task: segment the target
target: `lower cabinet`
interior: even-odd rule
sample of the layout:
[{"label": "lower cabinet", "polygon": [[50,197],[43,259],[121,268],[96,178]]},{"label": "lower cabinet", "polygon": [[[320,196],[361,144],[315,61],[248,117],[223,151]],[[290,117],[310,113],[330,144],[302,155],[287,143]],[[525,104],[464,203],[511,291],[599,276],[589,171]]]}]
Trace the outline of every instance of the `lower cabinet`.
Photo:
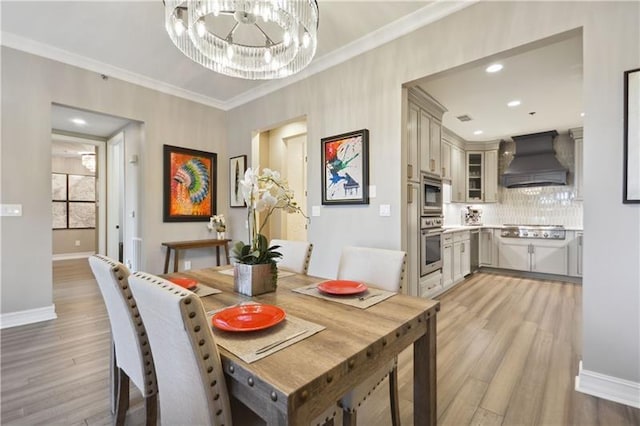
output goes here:
[{"label": "lower cabinet", "polygon": [[479,250],[479,260],[480,266],[498,267],[498,247],[497,238],[494,233],[494,229],[480,229]]},{"label": "lower cabinet", "polygon": [[443,241],[443,255],[442,284],[444,290],[463,280],[466,275],[470,274],[470,236],[469,231],[461,231],[444,234]]},{"label": "lower cabinet", "polygon": [[513,239],[500,237],[498,266],[501,268],[560,275],[568,275],[568,247],[566,241]]},{"label": "lower cabinet", "polygon": [[420,288],[420,297],[428,298],[434,296],[442,291],[442,274],[440,270],[438,270],[420,278],[419,286]]},{"label": "lower cabinet", "polygon": [[582,263],[583,235],[583,231],[568,231],[567,233],[569,256],[569,266],[568,271],[570,276],[578,277],[582,277]]}]

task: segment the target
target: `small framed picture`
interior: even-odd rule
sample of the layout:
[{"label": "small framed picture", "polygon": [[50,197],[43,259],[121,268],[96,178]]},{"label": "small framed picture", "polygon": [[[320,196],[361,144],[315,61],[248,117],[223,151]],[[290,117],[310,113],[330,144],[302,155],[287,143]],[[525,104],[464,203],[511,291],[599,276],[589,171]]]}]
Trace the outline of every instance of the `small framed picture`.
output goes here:
[{"label": "small framed picture", "polygon": [[640,68],[624,72],[624,96],[625,100],[624,107],[624,169],[623,184],[624,186],[623,203],[640,203]]},{"label": "small framed picture", "polygon": [[369,204],[368,188],[369,182],[368,157],[368,149],[369,133],[368,128],[321,139],[322,153],[322,205]]},{"label": "small framed picture", "polygon": [[229,181],[230,189],[229,187],[230,199],[230,207],[244,207],[246,206],[240,186],[240,180],[242,180],[247,167],[247,156],[245,155],[235,156],[230,158],[229,171]]},{"label": "small framed picture", "polygon": [[191,222],[200,221],[205,222],[216,213],[216,188],[217,154],[174,146],[164,145],[164,174],[163,178],[164,196],[163,222]]}]

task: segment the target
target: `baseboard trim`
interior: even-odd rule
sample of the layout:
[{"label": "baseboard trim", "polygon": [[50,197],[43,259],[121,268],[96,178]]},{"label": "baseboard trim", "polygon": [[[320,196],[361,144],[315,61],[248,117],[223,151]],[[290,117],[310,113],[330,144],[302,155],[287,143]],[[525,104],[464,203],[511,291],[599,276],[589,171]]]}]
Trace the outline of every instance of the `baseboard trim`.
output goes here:
[{"label": "baseboard trim", "polygon": [[0,329],[2,329],[24,325],[45,321],[52,320],[57,318],[55,311],[55,305],[53,304],[46,307],[26,310],[1,314],[0,317]]},{"label": "baseboard trim", "polygon": [[640,409],[640,383],[626,380],[583,369],[582,361],[579,362],[579,371],[575,381],[575,390],[587,394],[619,403]]},{"label": "baseboard trim", "polygon": [[87,252],[67,253],[55,254],[51,257],[53,261],[61,260],[65,260],[78,259],[87,258],[95,254],[95,250],[91,252]]}]

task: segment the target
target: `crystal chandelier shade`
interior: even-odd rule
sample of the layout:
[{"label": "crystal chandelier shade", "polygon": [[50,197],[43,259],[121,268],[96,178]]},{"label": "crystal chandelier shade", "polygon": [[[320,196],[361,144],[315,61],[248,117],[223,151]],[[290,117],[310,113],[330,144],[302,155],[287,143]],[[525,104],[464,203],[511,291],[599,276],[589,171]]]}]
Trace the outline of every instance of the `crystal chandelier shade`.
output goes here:
[{"label": "crystal chandelier shade", "polygon": [[165,27],[173,43],[190,59],[216,72],[235,77],[254,80],[282,78],[299,72],[309,64],[315,54],[317,46],[318,8],[316,0],[165,0]]}]

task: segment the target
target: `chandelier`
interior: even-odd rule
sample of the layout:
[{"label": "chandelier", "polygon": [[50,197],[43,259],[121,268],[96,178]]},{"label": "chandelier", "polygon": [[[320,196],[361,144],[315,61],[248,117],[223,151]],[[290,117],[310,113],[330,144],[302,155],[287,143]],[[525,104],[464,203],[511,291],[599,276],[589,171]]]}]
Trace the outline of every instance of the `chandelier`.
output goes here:
[{"label": "chandelier", "polygon": [[213,71],[233,77],[257,80],[283,78],[299,72],[310,63],[316,51],[319,15],[317,0],[165,0],[165,27],[172,41],[187,57]]}]

